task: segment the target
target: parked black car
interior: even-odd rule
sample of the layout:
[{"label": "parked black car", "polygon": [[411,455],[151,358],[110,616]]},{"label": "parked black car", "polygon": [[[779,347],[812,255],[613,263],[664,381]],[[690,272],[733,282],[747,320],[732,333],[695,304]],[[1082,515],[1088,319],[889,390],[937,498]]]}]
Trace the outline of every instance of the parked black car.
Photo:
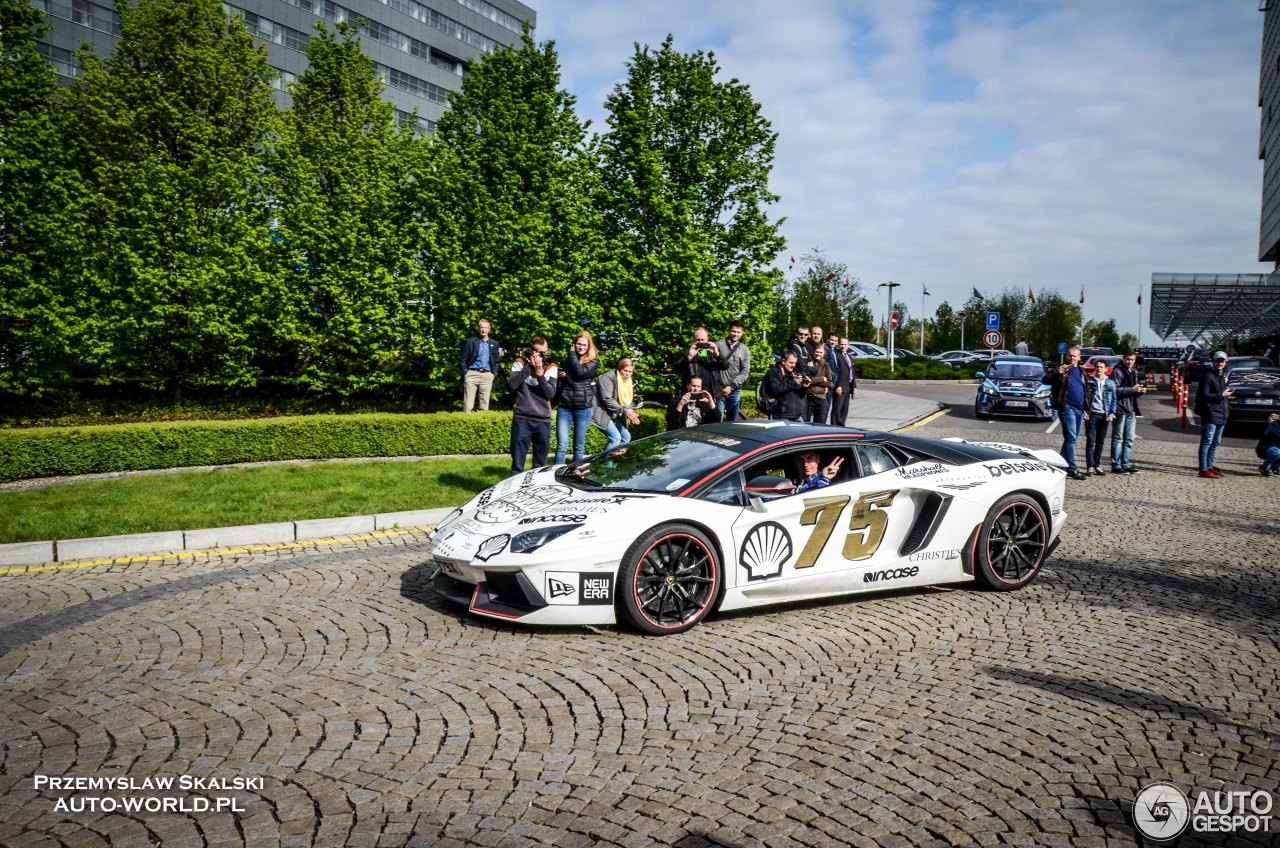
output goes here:
[{"label": "parked black car", "polygon": [[1183,382],[1189,384],[1198,383],[1202,368],[1211,367],[1211,362],[1213,351],[1205,349],[1192,352],[1189,356],[1185,356],[1174,365],[1173,372],[1182,374]]},{"label": "parked black car", "polygon": [[1238,369],[1228,377],[1228,387],[1233,390],[1233,396],[1228,398],[1229,411],[1229,422],[1265,422],[1270,413],[1280,411],[1280,368],[1268,367],[1251,370]]}]

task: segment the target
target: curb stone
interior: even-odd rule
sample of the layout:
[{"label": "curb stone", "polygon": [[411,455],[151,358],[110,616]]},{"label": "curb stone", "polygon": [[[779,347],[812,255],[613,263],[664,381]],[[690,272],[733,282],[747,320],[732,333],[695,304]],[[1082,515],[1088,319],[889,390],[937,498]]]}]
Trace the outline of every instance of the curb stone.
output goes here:
[{"label": "curb stone", "polygon": [[453,511],[453,507],[435,509],[301,521],[116,536],[14,543],[0,545],[0,566],[26,566],[152,554],[173,553],[260,544],[279,544],[368,533],[395,528],[426,527],[438,522]]}]

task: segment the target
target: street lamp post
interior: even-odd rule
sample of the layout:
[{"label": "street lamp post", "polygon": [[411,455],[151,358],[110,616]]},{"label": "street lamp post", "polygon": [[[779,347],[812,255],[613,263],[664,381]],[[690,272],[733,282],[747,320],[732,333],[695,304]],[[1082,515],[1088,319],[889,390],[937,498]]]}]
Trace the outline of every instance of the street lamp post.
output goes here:
[{"label": "street lamp post", "polygon": [[888,287],[888,310],[885,316],[889,322],[888,327],[888,346],[891,373],[894,369],[894,330],[892,325],[893,299],[892,293],[894,288],[898,287],[900,284],[890,281],[890,282],[879,284],[877,288]]}]

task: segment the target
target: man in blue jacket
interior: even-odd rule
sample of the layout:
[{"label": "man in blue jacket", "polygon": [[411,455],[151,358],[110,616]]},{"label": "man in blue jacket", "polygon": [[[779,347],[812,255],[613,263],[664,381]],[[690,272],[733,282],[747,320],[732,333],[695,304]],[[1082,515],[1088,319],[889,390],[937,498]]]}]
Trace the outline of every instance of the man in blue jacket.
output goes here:
[{"label": "man in blue jacket", "polygon": [[481,318],[478,323],[478,337],[470,337],[464,342],[461,353],[460,364],[463,381],[463,412],[471,412],[478,405],[479,411],[488,411],[492,387],[499,369],[501,352],[497,341],[490,338],[491,324],[487,319]]},{"label": "man in blue jacket", "polygon": [[1117,397],[1116,386],[1107,373],[1107,366],[1103,361],[1097,361],[1093,375],[1088,378],[1085,385],[1086,461],[1086,474],[1091,473],[1101,477],[1105,473],[1101,467],[1106,437],[1109,425],[1115,419],[1117,408]]}]

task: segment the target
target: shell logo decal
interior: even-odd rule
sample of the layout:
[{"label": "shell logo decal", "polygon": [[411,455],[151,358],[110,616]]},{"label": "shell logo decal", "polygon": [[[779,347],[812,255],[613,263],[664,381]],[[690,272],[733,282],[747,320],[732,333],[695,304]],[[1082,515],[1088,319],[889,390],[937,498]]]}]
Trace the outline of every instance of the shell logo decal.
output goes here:
[{"label": "shell logo decal", "polygon": [[785,563],[792,557],[793,547],[789,534],[783,526],[775,522],[765,522],[754,527],[744,541],[739,554],[739,561],[746,567],[748,580],[762,580],[779,576]]}]

